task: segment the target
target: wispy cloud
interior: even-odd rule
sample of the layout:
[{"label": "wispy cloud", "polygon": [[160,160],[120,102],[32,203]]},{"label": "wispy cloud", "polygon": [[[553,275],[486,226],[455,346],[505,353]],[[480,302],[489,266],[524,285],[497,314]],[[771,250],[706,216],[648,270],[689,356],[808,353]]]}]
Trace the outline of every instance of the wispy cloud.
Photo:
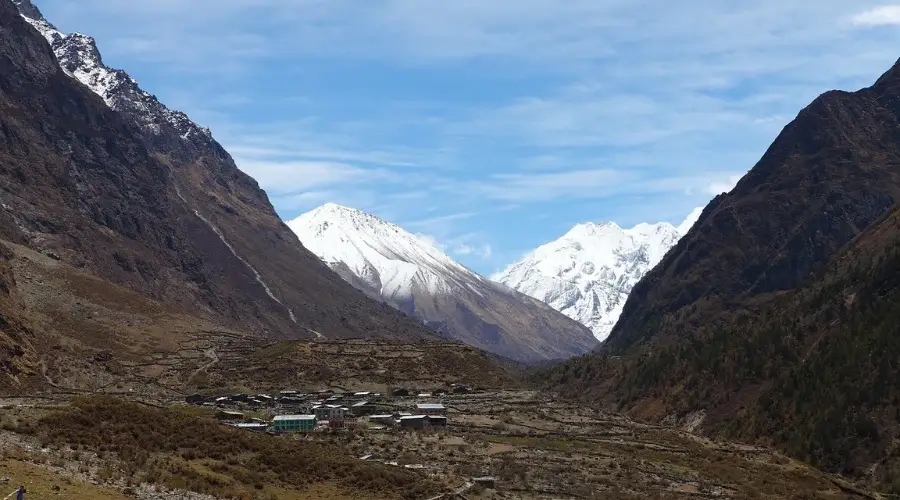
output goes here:
[{"label": "wispy cloud", "polygon": [[490,259],[493,254],[492,248],[489,244],[485,244],[479,247],[474,247],[467,244],[462,244],[451,250],[457,255],[466,256],[473,255],[483,259]]},{"label": "wispy cloud", "polygon": [[276,162],[242,158],[238,157],[237,161],[241,169],[248,173],[257,180],[264,189],[277,193],[289,193],[314,190],[329,186],[364,183],[375,181],[388,181],[395,178],[395,174],[388,170],[366,169],[336,162],[290,161]]},{"label": "wispy cloud", "polygon": [[[647,217],[677,220],[716,193],[730,190],[790,119],[817,94],[832,88],[856,89],[870,83],[897,58],[900,30],[869,28],[900,25],[900,7],[875,0],[759,0],[752,2],[633,0],[371,0],[149,0],[141,3],[115,0],[37,0],[46,14],[63,29],[95,35],[108,62],[125,67],[164,101],[210,127],[243,169],[258,179],[284,217],[329,201],[355,206],[434,237],[451,254],[493,263],[555,236],[575,219]],[[508,221],[534,221],[519,228]]]},{"label": "wispy cloud", "polygon": [[473,212],[462,212],[460,213],[454,213],[410,221],[405,223],[404,226],[409,229],[423,229],[427,230],[436,226],[440,226],[452,222],[460,221],[473,217],[477,214]]},{"label": "wispy cloud", "polygon": [[881,5],[861,12],[855,15],[851,18],[851,22],[857,26],[875,26],[900,25],[900,5]]}]

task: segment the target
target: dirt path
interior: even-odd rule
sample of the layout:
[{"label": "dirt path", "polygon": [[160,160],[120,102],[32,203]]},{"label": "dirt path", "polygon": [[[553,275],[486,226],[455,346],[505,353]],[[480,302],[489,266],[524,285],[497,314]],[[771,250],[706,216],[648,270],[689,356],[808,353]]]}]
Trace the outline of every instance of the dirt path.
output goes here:
[{"label": "dirt path", "polygon": [[190,376],[187,381],[187,386],[191,383],[195,377],[201,373],[206,371],[214,366],[219,363],[220,359],[217,353],[214,348],[210,348],[206,350],[205,349],[204,354],[210,361],[197,369]]}]

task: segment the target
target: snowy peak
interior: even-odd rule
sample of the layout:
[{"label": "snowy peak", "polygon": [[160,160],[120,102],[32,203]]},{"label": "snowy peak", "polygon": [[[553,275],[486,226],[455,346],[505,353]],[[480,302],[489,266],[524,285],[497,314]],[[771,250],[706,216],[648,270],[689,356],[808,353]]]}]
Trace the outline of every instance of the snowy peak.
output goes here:
[{"label": "snowy peak", "polygon": [[682,236],[686,235],[691,228],[697,223],[705,207],[699,207],[694,209],[682,223],[678,228],[678,233]]},{"label": "snowy peak", "polygon": [[46,21],[38,8],[29,0],[13,0],[14,5],[18,8],[19,12],[27,19],[42,21],[46,22]]},{"label": "snowy peak", "polygon": [[53,50],[59,63],[63,70],[102,98],[111,109],[128,114],[146,131],[160,136],[166,128],[174,129],[179,137],[185,140],[197,141],[208,146],[212,139],[210,131],[195,124],[182,112],[170,110],[157,100],[156,97],[141,89],[137,82],[123,71],[107,67],[104,63],[95,41],[92,37],[78,33],[66,34],[60,31],[45,19],[37,7],[29,0],[13,0],[23,18],[43,35]]},{"label": "snowy peak", "polygon": [[697,209],[678,227],[665,222],[653,224],[642,223],[626,230],[612,222],[578,224],[558,240],[543,245],[506,269],[492,277],[497,282],[542,301],[571,318],[591,328],[597,338],[602,341],[609,335],[633,286],[661,260],[698,219],[702,209]]},{"label": "snowy peak", "polygon": [[455,286],[461,286],[464,281],[481,281],[480,277],[455,261],[433,245],[393,224],[365,212],[335,204],[329,203],[302,215],[287,223],[306,247],[330,265],[342,264],[387,300],[407,300],[418,290],[430,293],[447,293]]},{"label": "snowy peak", "polygon": [[[301,220],[308,225],[316,224],[321,231],[325,231],[331,226],[336,224],[345,228],[351,228],[356,231],[371,232],[392,232],[396,234],[403,231],[399,226],[357,209],[352,208],[332,203],[327,203],[315,209],[300,216],[297,220]],[[408,237],[412,235],[407,233]]]},{"label": "snowy peak", "polygon": [[446,335],[498,354],[521,360],[557,359],[588,352],[595,344],[595,340],[588,329],[541,303],[520,293],[487,280],[454,260],[430,242],[374,215],[329,202],[287,223],[304,245],[347,281],[363,291],[428,324]]}]

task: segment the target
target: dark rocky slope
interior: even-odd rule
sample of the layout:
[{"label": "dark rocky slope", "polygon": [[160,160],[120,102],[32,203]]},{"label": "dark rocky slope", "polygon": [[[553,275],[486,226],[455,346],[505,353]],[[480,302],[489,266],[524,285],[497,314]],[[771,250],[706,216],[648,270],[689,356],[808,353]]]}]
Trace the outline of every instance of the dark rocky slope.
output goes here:
[{"label": "dark rocky slope", "polygon": [[[257,183],[237,169],[229,155],[204,131],[175,111],[160,115],[147,114],[147,107],[114,104],[140,91],[122,76],[121,92],[105,98],[117,111],[62,70],[48,42],[21,17],[10,0],[0,0],[0,200],[3,205],[0,238],[20,243],[163,302],[249,332],[275,338],[317,338],[317,331],[329,338],[367,337],[410,340],[433,337],[429,330],[387,306],[370,300],[347,284],[304,248],[280,220]],[[159,104],[150,94],[140,93],[142,101]]]},{"label": "dark rocky slope", "polygon": [[611,337],[599,352],[544,372],[550,384],[571,395],[623,408],[650,420],[702,420],[702,429],[778,444],[797,455],[833,470],[884,479],[897,476],[898,385],[896,374],[900,353],[895,308],[898,226],[895,208],[900,192],[900,70],[896,65],[873,86],[853,93],[834,91],[821,95],[782,131],[768,151],[732,192],[716,197],[687,236],[636,286]]}]

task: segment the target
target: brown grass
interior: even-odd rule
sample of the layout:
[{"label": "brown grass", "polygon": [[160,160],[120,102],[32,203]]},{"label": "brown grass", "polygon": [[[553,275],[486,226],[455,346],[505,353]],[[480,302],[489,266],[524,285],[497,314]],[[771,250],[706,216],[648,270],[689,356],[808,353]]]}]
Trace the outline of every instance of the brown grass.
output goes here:
[{"label": "brown grass", "polygon": [[332,445],[291,440],[224,427],[213,420],[175,410],[165,410],[105,397],[76,399],[71,406],[40,419],[36,426],[19,429],[35,434],[46,446],[92,451],[105,456],[114,456],[121,465],[115,474],[136,482],[145,482],[227,498],[259,498],[260,493],[274,488],[301,492],[314,485],[327,485],[345,492],[355,492],[368,498],[399,499],[419,499],[437,491],[437,484],[404,470],[356,460],[339,448]]},{"label": "brown grass", "polygon": [[9,484],[0,485],[0,498],[4,498],[20,485],[25,485],[27,492],[26,498],[41,499],[50,498],[66,500],[80,500],[84,499],[99,500],[124,500],[129,498],[120,492],[84,481],[63,478],[48,468],[21,460],[6,458],[1,458],[0,463],[0,475],[10,478]]}]

